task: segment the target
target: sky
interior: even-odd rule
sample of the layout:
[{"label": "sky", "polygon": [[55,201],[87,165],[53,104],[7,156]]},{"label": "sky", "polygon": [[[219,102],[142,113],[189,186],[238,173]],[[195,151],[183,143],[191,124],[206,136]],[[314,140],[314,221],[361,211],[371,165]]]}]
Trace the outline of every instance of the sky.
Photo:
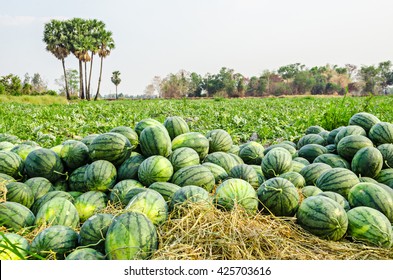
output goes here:
[{"label": "sky", "polygon": [[[113,33],[116,47],[104,61],[101,91],[104,94],[115,93],[115,86],[109,81],[113,71],[120,71],[122,80],[118,88],[119,92],[131,95],[143,94],[145,88],[155,76],[165,77],[170,73],[175,73],[182,69],[204,75],[208,73],[218,73],[221,67],[230,68],[248,77],[261,74],[265,69],[276,70],[281,66],[299,62],[309,67],[329,64],[343,66],[347,63],[358,65],[375,65],[382,61],[393,60],[393,1],[389,0],[333,0],[327,1],[305,0],[164,0],[86,0],[82,1],[32,0],[28,1],[12,0],[0,0],[0,76],[12,73],[22,77],[28,72],[31,76],[38,72],[52,89],[59,89],[55,82],[63,73],[61,62],[45,50],[45,45],[42,41],[44,24],[51,19],[92,18],[102,20]],[[71,54],[66,60],[66,68],[78,69],[77,59]],[[93,92],[95,92],[99,68],[97,62],[93,70]]]}]

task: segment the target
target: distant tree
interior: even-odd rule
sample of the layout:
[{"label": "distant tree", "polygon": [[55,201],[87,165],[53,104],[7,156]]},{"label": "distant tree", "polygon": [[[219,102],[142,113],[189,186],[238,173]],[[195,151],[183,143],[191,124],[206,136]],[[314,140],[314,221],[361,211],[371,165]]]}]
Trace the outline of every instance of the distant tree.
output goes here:
[{"label": "distant tree", "polygon": [[116,86],[116,99],[118,99],[118,85],[119,85],[121,81],[120,74],[121,74],[120,71],[116,71],[112,72],[112,76],[111,79],[112,83]]},{"label": "distant tree", "polygon": [[158,94],[158,97],[161,98],[162,96],[161,88],[160,85],[162,81],[161,77],[159,76],[154,76],[152,80],[152,84],[154,87],[154,92],[155,90]]},{"label": "distant tree", "polygon": [[[69,87],[69,92],[70,96],[77,96],[79,88],[79,75],[77,70],[75,69],[67,69],[66,71],[67,75],[66,76],[68,81],[67,82],[67,83]],[[65,82],[65,77],[63,74],[60,78],[55,80],[55,82],[59,87],[60,85],[60,91],[65,93],[65,86],[64,88]]]},{"label": "distant tree", "polygon": [[388,86],[393,84],[393,75],[392,62],[390,61],[386,61],[384,62],[380,62],[378,65],[379,83],[382,91],[385,93]]},{"label": "distant tree", "polygon": [[12,95],[20,95],[22,90],[22,82],[20,78],[16,75],[12,74],[8,74],[8,75],[0,77],[1,90],[2,93],[3,91],[3,94]]},{"label": "distant tree", "polygon": [[155,88],[153,84],[148,84],[145,89],[144,92],[145,96],[149,98],[152,98],[153,97],[155,92]]},{"label": "distant tree", "polygon": [[295,75],[293,79],[293,87],[294,91],[292,91],[296,94],[304,94],[308,92],[311,92],[312,89],[316,83],[315,79],[312,74],[309,71],[305,70],[297,73]]},{"label": "distant tree", "polygon": [[278,74],[286,81],[295,77],[295,75],[301,71],[305,68],[305,65],[304,65],[300,63],[293,63],[295,64],[290,64],[285,66],[281,66],[277,71]]},{"label": "distant tree", "polygon": [[189,96],[197,97],[201,97],[203,88],[203,81],[201,75],[198,74],[194,72],[193,71],[190,75],[189,88]]},{"label": "distant tree", "polygon": [[375,94],[377,90],[376,88],[377,84],[379,69],[376,67],[372,65],[370,66],[366,66],[364,65],[360,67],[359,74],[361,80],[362,80],[364,84],[363,91],[365,93],[370,93]]},{"label": "distant tree", "polygon": [[42,79],[40,74],[38,73],[34,73],[32,78],[31,79],[32,90],[37,93],[42,93],[46,91],[47,89],[47,83]]}]

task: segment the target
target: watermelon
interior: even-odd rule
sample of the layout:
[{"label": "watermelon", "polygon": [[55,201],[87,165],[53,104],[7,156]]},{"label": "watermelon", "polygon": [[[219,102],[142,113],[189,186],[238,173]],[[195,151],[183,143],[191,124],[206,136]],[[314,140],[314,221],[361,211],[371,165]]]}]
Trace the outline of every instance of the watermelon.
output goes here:
[{"label": "watermelon", "polygon": [[6,199],[7,201],[16,202],[21,204],[29,208],[31,207],[34,201],[34,195],[30,187],[23,183],[17,182],[11,182],[6,185],[7,190],[6,195]]},{"label": "watermelon", "polygon": [[368,177],[359,177],[359,181],[362,182],[366,182],[378,184],[378,183],[375,179]]},{"label": "watermelon", "polygon": [[383,168],[393,168],[393,144],[389,144],[382,144],[377,147],[378,151],[379,150],[383,157]]},{"label": "watermelon", "polygon": [[29,186],[33,194],[34,200],[37,200],[47,193],[54,190],[52,183],[47,179],[42,177],[33,177],[35,178],[31,178],[24,182],[27,186]]},{"label": "watermelon", "polygon": [[299,206],[300,198],[296,188],[289,180],[279,177],[275,177],[277,178],[272,178],[264,182],[257,190],[258,198],[261,204],[261,208],[266,211],[276,216],[294,216]]},{"label": "watermelon", "polygon": [[256,190],[259,186],[258,175],[256,171],[250,166],[245,164],[239,164],[241,165],[237,165],[231,169],[228,175],[228,177],[233,178],[239,178],[244,180],[251,184]]},{"label": "watermelon", "polygon": [[23,173],[24,163],[21,157],[15,153],[14,153],[10,151],[0,151],[0,173],[2,173],[10,176],[16,179],[17,179],[21,178]]},{"label": "watermelon", "polygon": [[258,184],[260,185],[266,180],[263,174],[262,169],[260,165],[249,165],[257,172],[258,180]]},{"label": "watermelon", "polygon": [[354,173],[359,176],[364,176],[373,178],[377,176],[382,169],[383,163],[383,157],[381,153],[377,148],[371,147],[365,147],[356,152],[352,160],[351,164],[351,168]]},{"label": "watermelon", "polygon": [[244,164],[244,161],[237,155],[230,153],[226,153],[232,158],[233,158],[236,164],[236,165],[243,164]]},{"label": "watermelon", "polygon": [[153,224],[144,214],[136,212],[127,212],[117,217],[112,223],[108,229],[105,241],[105,249],[108,259],[113,260],[124,260],[147,259],[158,249],[158,240],[156,228]]},{"label": "watermelon", "polygon": [[15,233],[5,233],[1,232],[0,235],[0,260],[24,260],[27,258],[28,254],[29,246],[29,242],[23,237]]},{"label": "watermelon", "polygon": [[204,160],[204,162],[208,162],[213,163],[222,167],[228,174],[232,168],[238,164],[234,158],[227,153],[223,152],[216,152],[214,153],[208,154]]},{"label": "watermelon", "polygon": [[37,254],[42,257],[49,258],[51,253],[55,253],[55,257],[58,259],[64,259],[66,254],[70,252],[75,249],[78,245],[78,233],[69,227],[60,225],[55,225],[45,229],[36,235],[32,241],[30,248],[31,252]]},{"label": "watermelon", "polygon": [[327,153],[328,154],[323,154],[314,159],[313,163],[323,163],[327,164],[333,168],[343,168],[350,169],[351,167],[350,163],[345,159],[339,155]]},{"label": "watermelon", "polygon": [[228,152],[230,148],[231,148],[233,144],[233,140],[228,132],[222,129],[216,129],[209,131],[206,135],[206,137],[209,141],[209,153],[217,152],[221,151],[222,152]]},{"label": "watermelon", "polygon": [[187,123],[182,117],[176,116],[170,116],[172,117],[167,117],[164,122],[164,125],[167,130],[169,135],[171,139],[172,140],[179,135],[190,132],[190,131],[189,127]]},{"label": "watermelon", "polygon": [[2,173],[0,173],[0,185],[4,185],[4,187],[7,183],[11,182],[15,182],[16,180],[12,177],[6,174]]},{"label": "watermelon", "polygon": [[351,135],[345,137],[341,139],[337,146],[337,151],[339,155],[348,160],[352,160],[352,159],[356,153],[358,151],[362,148],[367,147],[373,147],[373,144],[371,140],[364,136],[358,135]]},{"label": "watermelon", "polygon": [[135,125],[134,130],[138,135],[139,136],[144,129],[148,127],[158,126],[162,128],[166,128],[165,127],[163,124],[156,120],[151,118],[147,118],[140,121]]},{"label": "watermelon", "polygon": [[5,133],[0,133],[0,142],[1,142],[5,141],[10,142],[14,144],[20,141],[19,137],[16,136],[11,134]]},{"label": "watermelon", "polygon": [[312,162],[320,155],[328,153],[327,149],[323,146],[318,144],[307,144],[305,145],[299,149],[298,154],[299,157],[302,157],[306,159],[310,162]]},{"label": "watermelon", "polygon": [[35,201],[31,208],[32,212],[35,214],[37,214],[38,210],[47,202],[54,198],[64,198],[70,201],[70,202],[74,202],[74,199],[70,193],[63,191],[51,191],[47,193],[40,198]]},{"label": "watermelon", "polygon": [[175,150],[182,147],[188,147],[194,149],[198,154],[201,161],[205,158],[209,151],[209,140],[202,134],[198,132],[188,132],[190,133],[186,133],[176,136],[172,141],[172,150]]},{"label": "watermelon", "polygon": [[23,159],[21,160],[25,160],[28,154],[32,151],[41,148],[38,146],[32,146],[25,144],[19,144],[15,146],[9,151],[16,153]]},{"label": "watermelon", "polygon": [[87,187],[85,179],[85,175],[86,171],[89,166],[90,165],[86,165],[82,166],[77,168],[78,169],[73,170],[69,176],[68,181],[69,189],[72,191],[77,191],[84,192],[88,191],[88,187]]},{"label": "watermelon", "polygon": [[300,173],[291,171],[280,175],[279,177],[289,180],[296,188],[303,188],[305,185],[305,180],[303,176]]},{"label": "watermelon", "polygon": [[110,225],[115,218],[112,214],[104,213],[99,213],[92,216],[85,221],[82,225],[80,229],[80,234],[79,232],[80,239],[79,241],[82,246],[94,249],[102,253],[106,252],[105,251],[105,237],[108,229]]},{"label": "watermelon", "polygon": [[348,228],[348,218],[346,212],[342,206],[334,200],[324,196],[317,195],[305,198],[300,205],[296,214],[297,222],[301,227],[313,234],[321,238],[336,241],[343,238]]},{"label": "watermelon", "polygon": [[285,141],[280,142],[280,144],[287,144],[291,146],[296,149],[297,148],[297,144],[293,142],[288,140],[283,140]]},{"label": "watermelon", "polygon": [[271,151],[271,150],[276,148],[278,147],[283,148],[289,152],[291,154],[292,158],[297,157],[297,152],[296,148],[289,144],[283,143],[279,143],[277,144],[271,145],[264,150],[264,155],[265,155]]},{"label": "watermelon", "polygon": [[317,187],[312,185],[308,185],[310,186],[306,186],[301,189],[301,192],[304,198],[305,198],[317,195],[320,193],[324,192],[323,191]]},{"label": "watermelon", "polygon": [[132,198],[138,194],[142,192],[148,191],[150,189],[143,187],[144,188],[140,188],[136,187],[138,188],[132,188],[125,194],[123,199],[122,202],[123,205],[127,205]]},{"label": "watermelon", "polygon": [[105,256],[101,253],[91,248],[83,248],[79,249],[76,249],[73,251],[68,255],[67,256],[65,260],[105,260]]},{"label": "watermelon", "polygon": [[217,189],[215,193],[214,198],[217,207],[225,209],[230,210],[238,206],[243,207],[247,212],[251,214],[255,214],[258,208],[258,199],[257,194],[254,188],[247,182],[241,179],[236,178],[232,178],[225,181],[220,184]]},{"label": "watermelon", "polygon": [[64,171],[64,167],[62,162],[59,156],[53,151],[49,149],[44,148],[40,148],[29,153],[25,161],[25,169],[27,174],[29,178],[36,177],[43,177],[47,179],[53,183],[58,180],[62,176]]},{"label": "watermelon", "polygon": [[336,128],[330,131],[328,136],[326,140],[326,143],[329,144],[335,144],[335,138],[340,130],[345,127],[343,126]]},{"label": "watermelon", "polygon": [[166,182],[170,180],[173,174],[173,167],[170,161],[166,158],[162,156],[156,155],[155,156],[151,156],[144,160],[141,164],[138,169],[138,177],[140,182],[146,186],[148,186],[155,182]]},{"label": "watermelon", "polygon": [[307,186],[308,185],[315,185],[316,182],[319,177],[326,171],[331,169],[333,168],[329,165],[324,163],[313,163],[303,168],[299,173],[304,177]]},{"label": "watermelon", "polygon": [[351,206],[351,207],[364,206],[370,207],[376,209],[382,213],[388,218],[390,222],[393,222],[393,199],[389,193],[382,187],[376,184],[372,183],[363,182],[357,184],[350,189],[348,196],[348,200]]},{"label": "watermelon", "polygon": [[9,230],[15,231],[19,231],[20,229],[29,227],[34,225],[35,216],[34,216],[33,212],[23,205],[16,202],[11,202],[8,201],[0,203],[0,226],[4,226]]},{"label": "watermelon", "polygon": [[387,168],[389,169],[384,169],[379,172],[379,173],[374,179],[380,183],[384,184],[388,186],[393,189],[393,168]]},{"label": "watermelon", "polygon": [[386,248],[392,247],[393,241],[393,235],[391,223],[389,221],[381,212],[375,209],[365,206],[360,206],[352,209],[347,212],[349,222],[348,229],[348,235],[352,237],[356,241],[360,241],[368,244]]},{"label": "watermelon", "polygon": [[350,209],[350,205],[348,201],[341,195],[335,192],[329,191],[325,191],[317,194],[316,195],[327,197],[331,199],[332,199],[338,203],[343,207],[345,211],[348,211]]},{"label": "watermelon", "polygon": [[139,137],[137,133],[130,127],[126,126],[119,126],[110,130],[110,132],[113,132],[121,134],[126,137],[129,141],[131,145],[131,150],[133,150],[138,146],[139,142]]},{"label": "watermelon", "polygon": [[304,146],[308,144],[316,144],[324,146],[326,143],[325,139],[321,136],[317,134],[307,134],[300,138],[297,144],[297,148],[300,149]]},{"label": "watermelon", "polygon": [[170,154],[169,158],[168,158],[172,165],[175,172],[180,169],[187,166],[198,165],[200,164],[200,159],[198,154],[194,149],[186,147],[182,147],[175,150]]},{"label": "watermelon", "polygon": [[74,140],[68,140],[63,143],[62,144],[62,148],[60,152],[60,157],[62,160],[66,168],[70,169],[68,170],[73,170],[88,163],[90,159],[89,156],[89,149],[83,142]]},{"label": "watermelon", "polygon": [[337,148],[335,144],[328,144],[330,145],[326,145],[325,148],[327,149],[328,153],[335,154],[337,154]]},{"label": "watermelon", "polygon": [[68,200],[64,198],[53,198],[41,206],[36,215],[35,220],[35,225],[39,226],[46,225],[61,225],[70,227],[75,228],[79,225],[79,221],[80,221],[78,212],[75,206]]},{"label": "watermelon", "polygon": [[111,162],[104,160],[97,160],[90,164],[86,169],[84,177],[85,182],[88,190],[96,190],[105,192],[110,189],[115,185],[117,177],[117,171],[115,167]]},{"label": "watermelon", "polygon": [[139,138],[141,151],[143,156],[148,157],[155,155],[159,155],[165,157],[169,156],[172,151],[172,143],[169,135],[166,129],[159,126],[151,126],[153,127],[148,127],[144,129],[141,133]]},{"label": "watermelon", "polygon": [[254,141],[251,141],[243,145],[239,151],[239,155],[242,160],[247,164],[260,165],[264,156],[264,148],[261,144]]},{"label": "watermelon", "polygon": [[240,147],[239,145],[232,145],[232,146],[228,151],[228,153],[233,153],[231,154],[239,155]]},{"label": "watermelon", "polygon": [[149,189],[154,190],[161,194],[165,201],[169,204],[174,194],[177,190],[181,188],[180,186],[167,182],[155,182],[148,187]]},{"label": "watermelon", "polygon": [[333,191],[339,193],[347,199],[348,198],[348,194],[351,188],[360,182],[357,176],[350,170],[343,168],[333,168],[326,171],[317,179],[316,184],[317,187],[324,191]]},{"label": "watermelon", "polygon": [[270,178],[278,176],[283,173],[291,171],[292,167],[292,157],[290,153],[286,149],[279,147],[273,149],[266,154],[262,160],[261,167],[262,167],[262,171],[265,177],[269,179]]},{"label": "watermelon", "polygon": [[337,146],[341,139],[347,136],[356,136],[354,135],[361,136],[367,136],[367,132],[361,127],[356,125],[351,125],[349,126],[343,127],[337,134],[335,138],[334,144],[336,144]]},{"label": "watermelon", "polygon": [[309,127],[308,127],[305,132],[306,135],[311,134],[317,134],[326,130],[320,126],[316,125],[314,125]]},{"label": "watermelon", "polygon": [[167,203],[160,193],[151,189],[149,189],[144,192],[141,192],[133,197],[129,202],[125,208],[126,211],[130,211],[139,212],[145,214],[151,221],[154,225],[158,225],[163,223],[167,220],[168,216],[168,207]]},{"label": "watermelon", "polygon": [[99,134],[91,134],[86,136],[79,141],[83,142],[86,146],[90,147],[89,146],[92,142]]},{"label": "watermelon", "polygon": [[97,191],[89,191],[84,193],[76,198],[74,204],[79,216],[81,222],[87,221],[86,220],[97,212],[105,208],[108,200],[107,196],[103,192]]},{"label": "watermelon", "polygon": [[298,162],[305,166],[310,165],[310,162],[306,159],[302,157],[296,157],[292,159],[293,161]]},{"label": "watermelon", "polygon": [[180,188],[174,193],[170,202],[170,210],[173,211],[178,206],[189,206],[191,203],[191,207],[194,203],[196,203],[200,205],[210,205],[211,201],[211,199],[208,192],[204,189],[200,187],[192,185],[188,185]]},{"label": "watermelon", "polygon": [[138,170],[140,165],[146,158],[140,154],[135,152],[133,152],[130,157],[130,158],[126,159],[118,169],[117,173],[117,177],[118,181],[129,179],[138,179]]},{"label": "watermelon", "polygon": [[125,206],[127,205],[123,203],[125,197],[128,192],[129,191],[134,188],[144,188],[143,184],[136,180],[130,179],[126,179],[128,180],[123,180],[118,182],[113,188],[110,193],[110,199],[113,204],[122,204],[120,205]]},{"label": "watermelon", "polygon": [[375,145],[388,144],[393,144],[393,125],[392,123],[384,122],[380,122],[372,126],[369,132],[369,138],[373,141]]},{"label": "watermelon", "polygon": [[356,125],[361,127],[368,133],[372,126],[380,122],[380,121],[375,115],[365,112],[360,112],[355,114],[350,118],[349,123],[349,125]]},{"label": "watermelon", "polygon": [[12,150],[15,146],[16,145],[12,143],[7,141],[4,141],[0,142],[0,151],[11,151],[11,148]]},{"label": "watermelon", "polygon": [[56,153],[60,158],[61,154],[60,156],[61,153],[61,150],[63,146],[61,143],[60,145],[56,145],[56,146],[50,148],[50,150],[51,150]]},{"label": "watermelon", "polygon": [[215,183],[218,184],[224,180],[228,177],[228,174],[225,170],[225,169],[218,165],[210,162],[205,162],[201,165],[208,168],[213,175],[215,179]]},{"label": "watermelon", "polygon": [[182,168],[175,172],[172,178],[171,182],[181,187],[189,185],[193,185],[201,187],[205,189],[209,192],[211,192],[215,185],[215,178],[208,168],[202,165],[196,165],[194,166],[190,166]]},{"label": "watermelon", "polygon": [[107,133],[101,134],[95,137],[89,146],[89,154],[92,161],[104,160],[108,161],[112,163],[116,166],[120,166],[126,159],[130,157],[132,148],[130,141],[123,135],[119,133],[113,132],[109,132]]},{"label": "watermelon", "polygon": [[68,182],[66,178],[61,178],[59,179],[53,183],[53,186],[54,190],[63,191],[68,191],[69,189]]},{"label": "watermelon", "polygon": [[324,130],[324,131],[319,132],[318,135],[322,137],[325,141],[325,145],[327,145],[327,139],[329,136],[329,131]]}]

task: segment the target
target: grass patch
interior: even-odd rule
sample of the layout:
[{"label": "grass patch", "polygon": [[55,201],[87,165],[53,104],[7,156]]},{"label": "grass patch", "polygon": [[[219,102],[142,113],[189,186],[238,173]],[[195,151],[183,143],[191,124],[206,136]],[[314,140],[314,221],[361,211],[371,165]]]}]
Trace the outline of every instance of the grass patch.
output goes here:
[{"label": "grass patch", "polygon": [[11,103],[26,104],[41,105],[60,104],[64,105],[68,104],[68,102],[65,97],[57,96],[43,95],[45,96],[30,96],[26,95],[20,96],[0,95],[0,103]]}]

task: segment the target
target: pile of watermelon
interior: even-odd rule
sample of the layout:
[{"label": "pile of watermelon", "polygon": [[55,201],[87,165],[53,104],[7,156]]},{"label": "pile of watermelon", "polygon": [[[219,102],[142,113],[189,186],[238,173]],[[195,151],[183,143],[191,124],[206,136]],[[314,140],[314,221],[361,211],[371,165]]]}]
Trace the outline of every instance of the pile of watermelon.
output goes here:
[{"label": "pile of watermelon", "polygon": [[[153,119],[140,120],[134,128],[123,126],[114,128],[106,133],[89,135],[79,140],[68,140],[55,147],[43,148],[33,141],[22,141],[16,136],[4,133],[0,134],[0,225],[5,231],[0,234],[0,259],[40,259],[44,258],[69,259],[149,259],[159,246],[157,228],[166,222],[170,213],[188,205],[198,204],[230,211],[235,207],[242,207],[250,215],[271,215],[296,218],[296,222],[307,231],[324,239],[336,241],[343,239],[388,248],[393,246],[393,124],[381,121],[372,114],[361,112],[352,116],[347,126],[328,131],[317,125],[309,127],[297,142],[285,141],[266,147],[254,140],[236,146],[228,132],[222,129],[214,129],[205,134],[190,131],[188,124],[183,118],[176,116],[168,117],[163,124]],[[23,237],[30,232],[37,233],[31,241]]]}]

